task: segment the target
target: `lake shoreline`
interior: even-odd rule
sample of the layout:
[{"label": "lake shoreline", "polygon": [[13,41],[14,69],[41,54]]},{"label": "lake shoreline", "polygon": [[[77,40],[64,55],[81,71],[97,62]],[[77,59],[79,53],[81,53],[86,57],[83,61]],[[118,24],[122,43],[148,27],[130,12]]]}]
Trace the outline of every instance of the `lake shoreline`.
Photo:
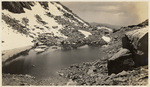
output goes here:
[{"label": "lake shoreline", "polygon": [[[34,76],[27,75],[28,76],[32,77],[32,78],[26,77],[26,75],[23,75],[23,74],[10,74],[9,73],[7,74],[7,73],[3,73],[2,77],[3,76],[3,78],[4,80],[3,80],[4,82],[3,83],[5,86],[6,84],[10,84],[6,82],[9,82],[8,80],[6,80],[8,78],[12,76],[15,77],[16,79],[19,78],[20,79],[20,82],[22,81],[24,83],[24,82],[26,83],[30,83],[30,84],[28,84],[28,85],[31,85],[31,83],[30,82],[25,82],[25,80],[23,80],[23,81],[21,80],[21,77],[22,77],[22,79],[24,78],[24,79],[27,79],[28,78],[29,79],[29,81],[32,80],[36,82],[38,79],[35,78]],[[45,50],[45,52],[40,53],[40,55],[43,55],[54,52],[55,51],[61,50],[61,48],[57,46],[51,46],[51,47],[47,48],[47,50]],[[74,49],[74,50],[77,50],[78,49],[78,50],[83,49],[88,47],[88,45],[83,46],[79,47],[77,49]],[[11,85],[21,85],[16,83],[10,82]],[[64,81],[65,83],[62,84],[66,85],[68,81],[68,79]],[[59,76],[59,72],[58,75],[57,75],[58,77],[57,78],[64,78],[64,77]],[[33,50],[36,49],[36,47],[29,50]],[[6,62],[10,62],[13,61],[13,59],[9,61]],[[14,60],[18,60],[15,57]],[[69,50],[66,50],[66,51],[69,51]],[[57,85],[56,82],[55,85]],[[20,77],[20,75],[22,76]],[[11,83],[13,83],[13,84],[11,84]],[[58,70],[58,71],[60,71]],[[44,85],[44,83],[43,84]],[[49,49],[49,50],[48,50]],[[5,64],[4,64],[5,65]],[[67,67],[66,67],[67,68]],[[65,78],[66,79],[66,78]],[[6,81],[5,80],[6,80]],[[15,81],[14,81],[15,82]],[[19,82],[18,82],[19,83]],[[26,84],[27,85],[27,84]]]}]

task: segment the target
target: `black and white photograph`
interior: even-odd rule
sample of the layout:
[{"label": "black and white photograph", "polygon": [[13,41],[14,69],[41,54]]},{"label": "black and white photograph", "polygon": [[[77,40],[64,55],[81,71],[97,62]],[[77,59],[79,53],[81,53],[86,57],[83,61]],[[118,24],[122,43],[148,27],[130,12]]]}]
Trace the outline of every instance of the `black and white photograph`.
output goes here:
[{"label": "black and white photograph", "polygon": [[148,81],[149,77],[148,73],[148,45],[149,17],[148,13],[149,13],[148,7],[149,5],[149,1],[120,1],[88,1],[90,0],[72,1],[59,0],[53,1],[25,1],[1,1],[1,43],[1,67],[2,71],[1,76],[2,86],[148,86]]}]

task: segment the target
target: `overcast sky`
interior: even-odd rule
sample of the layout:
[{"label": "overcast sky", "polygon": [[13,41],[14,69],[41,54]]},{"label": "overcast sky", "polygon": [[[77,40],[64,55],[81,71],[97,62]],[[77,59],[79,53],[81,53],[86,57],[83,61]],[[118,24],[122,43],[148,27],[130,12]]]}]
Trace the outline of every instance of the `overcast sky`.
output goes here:
[{"label": "overcast sky", "polygon": [[69,8],[76,14],[84,20],[88,22],[106,23],[108,24],[117,25],[125,26],[134,24],[138,24],[138,23],[142,22],[148,18],[148,3],[146,2],[60,2],[64,5]]}]

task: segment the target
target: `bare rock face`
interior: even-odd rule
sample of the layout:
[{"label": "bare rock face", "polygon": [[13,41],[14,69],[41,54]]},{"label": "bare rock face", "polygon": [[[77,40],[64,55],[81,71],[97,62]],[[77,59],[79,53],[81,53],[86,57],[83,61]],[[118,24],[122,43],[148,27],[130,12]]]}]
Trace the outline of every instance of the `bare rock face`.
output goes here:
[{"label": "bare rock face", "polygon": [[28,2],[24,3],[26,2],[2,2],[2,9],[7,9],[12,12],[15,13],[19,13],[24,12],[23,7],[28,9],[31,10],[31,6],[35,5],[33,4],[35,3]]},{"label": "bare rock face", "polygon": [[132,55],[128,49],[121,49],[121,50],[111,57],[108,61],[108,66],[107,64],[108,69],[108,73],[109,75],[113,73],[117,74],[118,73],[124,70],[128,70],[130,67],[134,65],[131,59]]},{"label": "bare rock face", "polygon": [[132,31],[127,32],[123,38],[122,41],[123,48],[126,48],[130,50],[133,55],[133,57],[132,57],[134,61],[136,66],[147,65],[148,63],[148,27],[146,27],[144,28]]}]

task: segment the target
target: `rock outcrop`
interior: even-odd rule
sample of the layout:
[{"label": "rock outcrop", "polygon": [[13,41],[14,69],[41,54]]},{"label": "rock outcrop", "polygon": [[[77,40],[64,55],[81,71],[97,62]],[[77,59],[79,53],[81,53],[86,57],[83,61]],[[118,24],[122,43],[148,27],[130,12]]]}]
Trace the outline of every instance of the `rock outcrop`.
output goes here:
[{"label": "rock outcrop", "polygon": [[[131,31],[125,32],[124,36],[122,38],[122,48],[124,49],[122,49],[111,57],[108,61],[107,67],[108,69],[108,73],[109,75],[113,73],[118,73],[124,70],[128,70],[134,68],[132,67],[137,67],[147,65],[148,63],[148,27],[140,27],[142,28],[138,28]],[[143,24],[142,22],[142,26],[144,26]],[[144,24],[146,24],[145,21]]]},{"label": "rock outcrop", "polygon": [[107,64],[108,69],[108,73],[109,75],[113,73],[118,73],[124,70],[129,70],[127,69],[131,67],[135,64],[131,61],[132,55],[128,49],[121,49],[121,50],[112,56],[108,61],[108,66]]},{"label": "rock outcrop", "polygon": [[144,28],[132,31],[126,33],[122,40],[122,43],[123,47],[128,49],[132,52],[133,56],[134,57],[132,57],[134,61],[136,66],[147,65],[148,63],[148,27],[146,27]]}]

